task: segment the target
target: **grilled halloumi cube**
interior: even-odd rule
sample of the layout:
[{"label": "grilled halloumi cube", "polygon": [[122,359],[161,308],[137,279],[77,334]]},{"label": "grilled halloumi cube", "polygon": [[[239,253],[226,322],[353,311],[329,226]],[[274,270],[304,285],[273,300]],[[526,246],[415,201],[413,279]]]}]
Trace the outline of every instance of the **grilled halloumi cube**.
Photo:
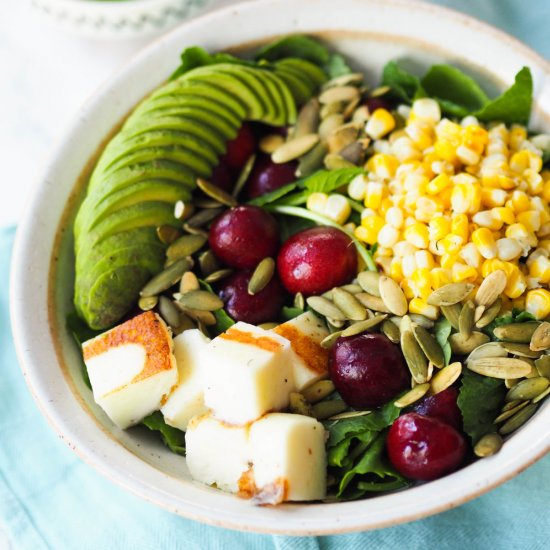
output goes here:
[{"label": "grilled halloumi cube", "polygon": [[94,338],[83,343],[83,354],[95,400],[115,424],[121,428],[126,428],[139,422],[147,415],[159,409],[163,400],[177,382],[178,374],[174,356],[172,338],[169,330],[163,320],[153,312],[145,312]]},{"label": "grilled halloumi cube", "polygon": [[297,501],[318,500],[324,498],[326,493],[326,466],[325,433],[323,425],[313,418],[296,414],[274,413],[265,416],[250,426],[249,439],[249,454],[252,465],[253,478],[256,489],[255,500],[260,503],[276,504],[283,501]]},{"label": "grilled halloumi cube", "polygon": [[252,422],[262,416],[267,412],[281,410],[289,405],[289,393],[295,390],[291,364],[291,350],[289,341],[274,333],[245,323],[239,322],[210,342],[207,353],[204,354],[205,366],[205,403],[213,412],[216,417],[228,423],[240,425]]},{"label": "grilled halloumi cube", "polygon": [[295,386],[298,391],[315,382],[328,376],[328,351],[319,344],[329,333],[323,322],[313,312],[306,312],[293,319],[276,327],[273,331],[291,342],[292,354],[292,363]]},{"label": "grilled halloumi cube", "polygon": [[231,492],[237,492],[239,488],[239,481],[249,468],[248,426],[232,426],[214,418],[212,414],[208,413],[194,418],[189,422],[185,438],[186,442],[186,462],[191,474],[194,479],[209,485],[215,484],[220,489]]},{"label": "grilled halloumi cube", "polygon": [[178,370],[178,380],[177,385],[161,408],[166,423],[181,430],[185,431],[190,420],[195,416],[204,414],[208,410],[204,403],[204,379],[203,372],[205,365],[203,358],[210,340],[198,329],[191,329],[183,332],[174,338],[174,352]]}]

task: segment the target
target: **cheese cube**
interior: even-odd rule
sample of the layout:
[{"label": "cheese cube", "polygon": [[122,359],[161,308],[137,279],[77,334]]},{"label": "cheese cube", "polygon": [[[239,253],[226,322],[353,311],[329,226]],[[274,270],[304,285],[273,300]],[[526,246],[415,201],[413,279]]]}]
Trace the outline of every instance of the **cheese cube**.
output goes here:
[{"label": "cheese cube", "polygon": [[126,428],[139,422],[146,416],[159,409],[163,400],[177,382],[178,374],[175,360],[172,350],[173,345],[170,332],[163,320],[153,312],[145,312],[83,344],[83,354],[95,400],[115,424],[121,428]]},{"label": "cheese cube", "polygon": [[250,459],[253,465],[253,477],[257,492],[255,498],[256,502],[275,504],[286,500],[293,501],[319,500],[326,496],[326,466],[325,433],[323,425],[313,418],[296,414],[274,413],[267,415],[251,425],[249,435]]},{"label": "cheese cube", "polygon": [[313,312],[306,312],[293,319],[276,327],[272,331],[289,340],[292,348],[292,364],[295,386],[298,391],[311,384],[328,376],[328,351],[319,344],[329,333],[323,322]]},{"label": "cheese cube", "polygon": [[189,422],[185,438],[186,444],[186,462],[192,477],[196,480],[209,485],[215,484],[220,489],[231,492],[237,492],[239,488],[239,482],[249,468],[248,455],[248,426],[230,426],[212,417],[209,412],[205,415],[196,417]]},{"label": "cheese cube", "polygon": [[204,414],[208,410],[204,403],[204,385],[203,374],[204,364],[203,357],[210,341],[199,329],[191,329],[183,332],[174,338],[174,352],[178,370],[178,380],[177,385],[168,398],[165,404],[161,407],[161,411],[167,424],[184,431],[187,429],[188,422],[195,416]]},{"label": "cheese cube", "polygon": [[266,412],[279,410],[288,406],[290,392],[294,391],[294,386],[291,363],[291,349],[288,340],[272,332],[245,323],[239,322],[210,342],[205,358],[205,403],[213,412],[216,417],[228,423],[237,425],[249,423],[263,416]]}]

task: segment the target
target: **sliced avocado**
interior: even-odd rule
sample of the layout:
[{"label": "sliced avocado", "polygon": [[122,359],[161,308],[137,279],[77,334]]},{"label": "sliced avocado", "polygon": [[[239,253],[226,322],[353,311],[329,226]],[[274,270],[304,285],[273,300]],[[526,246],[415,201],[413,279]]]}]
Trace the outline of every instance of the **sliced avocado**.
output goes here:
[{"label": "sliced avocado", "polygon": [[296,111],[296,103],[292,94],[287,86],[282,79],[269,70],[264,70],[264,76],[266,80],[270,80],[277,89],[281,97],[285,107],[286,116],[285,125],[292,124],[296,121],[297,112]]},{"label": "sliced avocado", "polygon": [[297,105],[302,105],[308,101],[312,94],[312,87],[309,81],[304,81],[302,77],[298,76],[293,70],[285,67],[276,67],[276,76],[282,80],[289,89]]},{"label": "sliced avocado", "polygon": [[314,91],[327,80],[327,75],[320,67],[306,60],[298,58],[287,58],[281,60],[276,63],[276,68],[282,66],[288,69],[294,69],[297,74],[302,76],[302,78],[306,78],[311,82]]}]

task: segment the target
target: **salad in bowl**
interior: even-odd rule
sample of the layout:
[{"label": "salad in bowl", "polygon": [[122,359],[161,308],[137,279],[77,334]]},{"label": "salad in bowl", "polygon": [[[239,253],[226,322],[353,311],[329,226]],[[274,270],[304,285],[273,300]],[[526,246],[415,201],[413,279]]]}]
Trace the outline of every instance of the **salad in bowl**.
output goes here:
[{"label": "salad in bowl", "polygon": [[75,310],[67,322],[82,349],[85,378],[99,407],[122,430],[141,423],[158,434],[171,451],[184,456],[193,479],[261,505],[295,501],[313,502],[364,499],[439,478],[495,453],[535,414],[550,392],[550,171],[544,168],[550,156],[550,136],[529,129],[533,84],[529,67],[519,67],[513,86],[491,98],[475,79],[453,65],[435,64],[419,77],[394,60],[385,65],[376,87],[366,86],[364,73],[352,71],[346,58],[312,37],[289,34],[245,57],[186,47],[172,77],[138,105],[104,147],[91,174],[73,226],[75,249]]}]

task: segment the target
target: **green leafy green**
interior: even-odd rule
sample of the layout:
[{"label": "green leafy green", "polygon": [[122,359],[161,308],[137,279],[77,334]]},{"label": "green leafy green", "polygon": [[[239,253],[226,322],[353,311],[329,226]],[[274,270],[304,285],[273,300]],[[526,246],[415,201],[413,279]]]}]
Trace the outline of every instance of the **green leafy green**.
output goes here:
[{"label": "green leafy green", "polygon": [[250,200],[249,203],[250,204],[258,206],[265,206],[263,205],[274,203],[283,197],[287,196],[288,194],[297,189],[299,185],[298,181],[289,183],[275,190]]},{"label": "green leafy green", "polygon": [[279,39],[261,48],[256,55],[256,60],[276,61],[283,58],[293,57],[307,60],[316,64],[322,66],[328,63],[330,59],[330,54],[327,48],[315,39],[301,35],[290,35]]},{"label": "green leafy green", "polygon": [[276,216],[278,222],[281,242],[284,242],[290,237],[298,232],[315,226],[317,224],[311,220],[298,217],[293,217],[284,215],[282,216]]},{"label": "green leafy green", "polygon": [[[212,327],[210,327],[215,336],[222,333],[226,331],[235,324],[235,322],[224,309],[218,309],[213,312],[216,319],[216,324]],[[203,280],[199,280],[201,287],[206,290],[215,294],[211,286]]]},{"label": "green leafy green", "polygon": [[330,193],[339,189],[348,184],[356,176],[365,173],[362,167],[350,167],[333,170],[320,170],[303,179],[300,186],[306,189],[309,194],[317,192]]},{"label": "green leafy green", "polygon": [[464,431],[469,435],[474,445],[484,435],[494,431],[494,420],[499,413],[507,390],[502,380],[479,375],[464,368],[461,380],[461,385],[457,402],[462,414]]},{"label": "green leafy green", "polygon": [[496,327],[513,323],[517,323],[530,321],[534,321],[536,320],[534,316],[528,312],[517,308],[513,308],[513,309],[500,316],[496,318],[488,325],[483,329],[487,334],[494,338],[493,332]]},{"label": "green leafy green", "polygon": [[304,310],[300,308],[296,307],[283,306],[282,310],[281,311],[281,317],[284,321],[288,321],[297,317],[303,313],[304,313]]},{"label": "green leafy green", "polygon": [[434,326],[434,333],[437,341],[443,350],[445,359],[445,364],[448,365],[449,364],[452,352],[450,344],[448,340],[452,330],[452,327],[449,321],[445,317],[440,317],[436,322]]},{"label": "green leafy green", "polygon": [[332,54],[327,62],[324,67],[330,79],[334,78],[348,74],[352,72],[352,70],[347,63],[345,59],[342,55],[338,54]]},{"label": "green leafy green", "polygon": [[159,432],[164,444],[173,452],[181,455],[185,455],[185,433],[182,431],[166,424],[161,411],[157,411],[143,419],[142,424],[151,430]]},{"label": "green leafy green", "polygon": [[390,61],[385,66],[383,70],[382,83],[384,85],[390,86],[392,95],[408,103],[416,98],[426,96],[419,78],[400,67],[396,61]]}]

